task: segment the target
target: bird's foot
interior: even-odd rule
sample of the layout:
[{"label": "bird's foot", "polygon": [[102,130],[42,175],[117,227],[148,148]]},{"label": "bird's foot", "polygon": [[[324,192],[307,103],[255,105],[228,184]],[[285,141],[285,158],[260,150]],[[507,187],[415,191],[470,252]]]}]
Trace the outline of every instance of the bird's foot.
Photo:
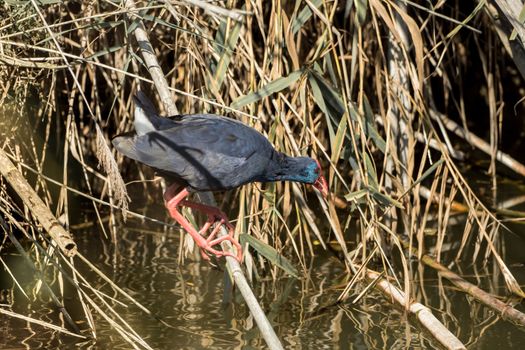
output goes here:
[{"label": "bird's foot", "polygon": [[[176,220],[192,237],[201,250],[201,254],[204,259],[210,261],[209,255],[213,254],[217,257],[230,256],[242,263],[242,248],[238,241],[234,238],[234,228],[224,213],[215,207],[193,202],[185,199],[189,193],[185,188],[176,195],[170,188],[164,195],[166,202],[166,206],[172,218]],[[177,206],[186,206],[201,212],[207,215],[207,221],[198,232],[182,215],[178,210]],[[224,241],[230,241],[233,246],[235,246],[237,254],[235,254],[213,248]],[[228,230],[228,234],[217,237],[222,225],[226,226]],[[207,238],[203,235],[215,224],[216,224]]]},{"label": "bird's foot", "polygon": [[[215,224],[215,226],[209,235],[205,238],[206,246],[201,246],[201,254],[205,260],[209,260],[209,258],[206,254],[206,251],[210,252],[218,257],[223,256],[230,256],[236,259],[240,264],[242,261],[242,248],[238,241],[234,237],[234,227],[228,220],[224,213],[217,209],[216,213],[211,214],[207,212],[208,218],[206,222],[199,231],[200,236],[204,237],[205,233]],[[213,246],[218,245],[224,241],[229,241],[234,246],[237,253],[236,255],[232,253],[214,249]],[[227,227],[229,233],[219,237],[216,237],[223,225]]]}]

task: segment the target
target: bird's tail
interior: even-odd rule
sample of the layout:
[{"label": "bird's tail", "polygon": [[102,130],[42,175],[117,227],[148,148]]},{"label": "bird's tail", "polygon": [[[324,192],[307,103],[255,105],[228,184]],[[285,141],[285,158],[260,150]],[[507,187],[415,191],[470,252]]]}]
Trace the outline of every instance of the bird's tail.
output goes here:
[{"label": "bird's tail", "polygon": [[135,95],[134,98],[135,104],[144,110],[147,115],[152,116],[158,116],[156,109],[153,103],[152,102],[143,91],[139,90]]},{"label": "bird's tail", "polygon": [[134,124],[136,132],[139,136],[148,133],[152,131],[163,129],[165,127],[172,126],[170,121],[167,118],[159,116],[154,105],[144,92],[138,90],[134,97],[135,107],[135,119]]}]

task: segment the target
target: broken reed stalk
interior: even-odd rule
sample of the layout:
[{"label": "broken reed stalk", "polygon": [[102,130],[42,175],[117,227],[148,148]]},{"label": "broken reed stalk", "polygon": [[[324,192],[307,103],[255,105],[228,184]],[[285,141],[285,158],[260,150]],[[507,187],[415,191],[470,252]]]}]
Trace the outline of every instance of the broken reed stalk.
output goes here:
[{"label": "broken reed stalk", "polygon": [[[133,0],[127,0],[125,5],[130,11],[130,15],[136,18],[139,22],[134,32],[135,37],[139,44],[140,50],[145,63],[163,103],[169,115],[173,115],[177,114],[177,109],[171,97],[169,86],[157,59],[142,22],[136,14],[135,5]],[[230,257],[226,257],[227,267],[252,314],[269,348],[273,350],[279,350],[284,349],[279,339],[252,291],[237,260]],[[216,206],[212,193],[207,192],[198,194],[200,199],[205,204]],[[223,250],[230,252],[234,252],[230,242],[224,241],[221,244]],[[222,224],[219,236],[227,234],[227,228]]]},{"label": "broken reed stalk", "polygon": [[50,210],[11,161],[3,149],[0,149],[0,172],[7,181],[22,200],[24,204],[53,240],[67,257],[71,257],[75,255],[77,251],[77,247],[70,235],[57,220]]},{"label": "broken reed stalk", "polygon": [[82,339],[87,339],[87,337],[82,335],[71,332],[65,328],[60,326],[55,325],[51,323],[40,320],[4,309],[0,307],[0,314],[6,315],[10,317],[17,318],[29,323],[37,324],[43,327],[47,328],[75,337]]},{"label": "broken reed stalk", "polygon": [[400,290],[376,272],[368,269],[366,271],[366,277],[370,282],[375,284],[375,288],[381,292],[396,305],[406,310],[420,322],[421,326],[425,328],[444,348],[453,350],[466,349],[465,345],[438,320],[426,306],[417,302],[408,302],[408,308],[405,308],[407,301],[405,293]]},{"label": "broken reed stalk", "polygon": [[[465,130],[459,125],[442,114],[433,110],[430,110],[430,115],[432,119],[437,120],[439,119],[449,131],[464,139],[472,146],[480,150],[489,155],[492,153],[490,144],[474,134]],[[507,154],[497,149],[496,160],[497,160],[515,172],[525,177],[525,166]]]},{"label": "broken reed stalk", "polygon": [[[439,275],[445,278],[462,291],[468,294],[478,301],[493,309],[500,314],[502,318],[509,320],[520,326],[525,326],[525,314],[519,311],[510,305],[505,303],[473,284],[469,282],[439,263],[428,255],[423,254],[420,260],[426,265],[437,271]],[[410,253],[414,256],[418,256],[417,248],[411,247]],[[403,246],[408,249],[409,243],[402,240]]]}]

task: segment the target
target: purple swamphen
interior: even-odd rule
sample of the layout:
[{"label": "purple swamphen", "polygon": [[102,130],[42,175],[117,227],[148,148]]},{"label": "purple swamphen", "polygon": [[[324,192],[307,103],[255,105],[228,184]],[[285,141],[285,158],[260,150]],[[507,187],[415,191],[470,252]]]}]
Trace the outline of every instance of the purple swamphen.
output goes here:
[{"label": "purple swamphen", "polygon": [[[229,255],[242,261],[242,250],[240,244],[233,237],[234,229],[223,212],[215,207],[194,202],[186,199],[191,192],[202,191],[219,191],[232,189],[251,182],[293,181],[311,184],[325,196],[328,192],[326,180],[322,175],[320,165],[316,160],[306,157],[290,157],[275,150],[268,140],[260,133],[238,121],[226,117],[209,114],[182,115],[166,118],[158,115],[153,105],[141,91],[135,98],[135,133],[129,133],[117,136],[112,141],[116,149],[128,157],[153,168],[171,184],[164,194],[167,208],[173,218],[190,234],[201,249],[202,257],[209,260],[205,252],[219,256]],[[178,206],[185,206],[203,212],[209,218],[198,232],[178,211]],[[236,247],[237,255],[212,248],[224,240],[229,240]],[[228,226],[229,234],[216,239],[220,224],[216,226],[206,239],[204,235],[215,222]]]}]

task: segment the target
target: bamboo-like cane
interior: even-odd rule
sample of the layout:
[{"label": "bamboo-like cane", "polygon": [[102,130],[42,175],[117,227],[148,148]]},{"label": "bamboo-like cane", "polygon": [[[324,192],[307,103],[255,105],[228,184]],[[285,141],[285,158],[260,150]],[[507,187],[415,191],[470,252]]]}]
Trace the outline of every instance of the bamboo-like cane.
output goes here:
[{"label": "bamboo-like cane", "polygon": [[[416,318],[420,323],[444,348],[453,350],[466,349],[465,345],[439,321],[426,306],[416,302],[410,302],[407,311]],[[367,279],[375,283],[375,288],[382,292],[384,295],[401,308],[405,308],[407,304],[406,295],[400,290],[385,279],[378,273],[371,270],[367,270],[366,275]]]},{"label": "bamboo-like cane", "polygon": [[[434,259],[427,255],[423,254],[420,260],[426,265],[432,268],[438,272],[440,276],[447,279],[462,291],[470,295],[478,301],[493,309],[505,319],[509,320],[520,326],[525,326],[525,313],[520,311],[500,300],[473,284],[467,281],[438,262]],[[417,250],[412,246],[411,252],[414,256],[418,256]],[[409,245],[407,241],[402,241],[403,246],[408,249]]]},{"label": "bamboo-like cane", "polygon": [[[250,287],[237,260],[230,257],[226,257],[227,267],[252,314],[269,348],[273,350],[277,350],[284,349],[282,345]],[[155,55],[142,22],[140,22],[134,31],[135,37],[139,44],[143,58],[155,84],[157,90],[166,109],[169,114],[177,114],[177,109],[171,97],[169,87],[161,68]],[[208,192],[199,194],[200,200],[204,203],[215,206],[216,204],[212,194]],[[224,240],[221,244],[224,251],[234,252],[230,242]],[[127,0],[125,6],[130,10],[130,14],[133,14],[135,7],[134,0]],[[221,225],[220,235],[224,235],[228,232],[225,227]]]},{"label": "bamboo-like cane", "polygon": [[49,234],[52,239],[66,256],[71,257],[75,255],[77,251],[77,247],[70,235],[58,221],[46,205],[11,161],[3,149],[0,149],[0,172],[13,188],[36,219]]}]

